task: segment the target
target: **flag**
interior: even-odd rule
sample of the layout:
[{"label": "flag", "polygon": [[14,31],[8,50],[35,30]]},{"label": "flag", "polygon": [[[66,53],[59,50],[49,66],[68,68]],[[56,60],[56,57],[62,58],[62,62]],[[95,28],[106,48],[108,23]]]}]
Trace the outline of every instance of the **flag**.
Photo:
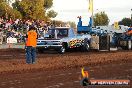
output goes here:
[{"label": "flag", "polygon": [[89,0],[89,11],[92,12],[93,12],[93,0]]},{"label": "flag", "polygon": [[119,27],[118,22],[114,22],[114,27],[115,29],[119,29]]}]

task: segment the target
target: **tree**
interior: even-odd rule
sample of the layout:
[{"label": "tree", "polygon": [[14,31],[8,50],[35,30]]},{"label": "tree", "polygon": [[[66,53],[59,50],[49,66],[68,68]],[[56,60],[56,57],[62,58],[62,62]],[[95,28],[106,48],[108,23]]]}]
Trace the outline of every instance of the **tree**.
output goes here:
[{"label": "tree", "polygon": [[21,18],[21,16],[20,12],[17,11],[12,9],[6,2],[1,2],[0,5],[0,16],[6,18],[6,19],[13,18],[11,19]]},{"label": "tree", "polygon": [[128,18],[123,18],[120,22],[119,20],[119,25],[130,26],[132,26],[132,19]]},{"label": "tree", "polygon": [[[1,12],[0,16],[2,16],[10,18],[10,17],[14,18],[19,17],[17,18],[32,19],[38,19],[47,21],[48,20],[51,18],[53,18],[57,16],[57,12],[53,11],[55,10],[50,10],[49,9],[52,7],[53,3],[53,0],[15,0],[15,1],[12,5],[12,7],[10,7],[10,5],[12,2],[12,0],[0,0],[0,5],[1,3],[0,10],[0,14]],[[48,10],[49,10],[50,11],[46,11]]]},{"label": "tree", "polygon": [[6,18],[7,18],[7,14],[10,13],[7,11],[11,11],[8,9],[10,9],[8,5],[4,2],[1,2],[0,5],[0,16]]},{"label": "tree", "polygon": [[[52,7],[53,3],[53,0],[44,0],[44,6],[45,12]],[[56,17],[58,13],[53,10],[49,10],[51,11],[48,11],[46,15],[47,16],[47,20],[49,18],[55,18]]]},{"label": "tree", "polygon": [[12,1],[13,0],[0,0],[0,3],[5,2],[9,5]]},{"label": "tree", "polygon": [[19,10],[20,8],[20,4],[19,6],[20,2],[19,0],[15,0],[14,4],[13,2],[12,5],[13,9]]},{"label": "tree", "polygon": [[96,13],[94,16],[94,26],[102,26],[110,24],[109,23],[109,19],[107,15],[107,14],[104,13],[106,12],[99,12],[101,13]]},{"label": "tree", "polygon": [[4,0],[0,0],[0,3],[4,2],[2,1]]},{"label": "tree", "polygon": [[9,4],[13,1],[11,0],[3,0]]},{"label": "tree", "polygon": [[51,8],[53,4],[53,0],[44,0],[44,8],[47,9]]},{"label": "tree", "polygon": [[20,11],[24,19],[42,19],[40,20],[44,19],[45,13],[44,8],[43,10],[44,1],[42,0],[24,0],[20,1],[17,1],[13,4],[13,8],[18,10],[19,11]]},{"label": "tree", "polygon": [[67,23],[60,20],[52,20],[51,23],[52,25],[57,26],[65,26],[66,24]]},{"label": "tree", "polygon": [[71,28],[76,28],[76,23],[74,22],[68,21],[67,24],[69,24]]},{"label": "tree", "polygon": [[46,21],[50,19],[48,18],[52,18],[56,17],[57,13],[53,10],[50,10],[50,11],[46,13],[47,10],[50,9],[53,4],[53,0],[25,0],[19,1],[21,0],[15,0],[15,3],[12,4],[13,8],[14,9],[19,10],[22,15],[24,19],[36,19],[45,20]]},{"label": "tree", "polygon": [[20,12],[15,9],[14,8],[12,15],[13,15],[12,18],[15,19],[22,19],[22,16]]},{"label": "tree", "polygon": [[57,12],[53,11],[55,10],[50,10],[49,12],[48,10],[47,16],[50,18],[55,18],[57,16]]}]

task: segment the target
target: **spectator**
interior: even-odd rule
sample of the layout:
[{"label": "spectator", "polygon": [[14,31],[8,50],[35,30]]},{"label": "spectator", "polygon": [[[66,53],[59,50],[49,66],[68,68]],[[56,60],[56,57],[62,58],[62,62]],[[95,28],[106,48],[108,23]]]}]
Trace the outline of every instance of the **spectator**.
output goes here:
[{"label": "spectator", "polygon": [[6,34],[7,39],[9,37],[11,37],[11,29],[8,29],[7,33]]},{"label": "spectator", "polygon": [[[6,35],[6,38],[5,39],[9,37],[13,37],[14,39],[14,37],[18,39],[22,39],[23,42],[25,42],[25,35],[29,28],[29,25],[34,25],[36,28],[38,33],[42,33],[42,35],[43,37],[46,31],[47,33],[48,27],[50,27],[49,21],[48,23],[44,23],[46,22],[43,20],[42,21],[38,20],[30,20],[26,19],[28,20],[14,19],[16,20],[9,19],[5,19],[1,17],[0,18],[0,27],[4,35]],[[23,35],[19,35],[16,33],[21,32],[19,33]],[[13,32],[12,30],[13,28]]]}]

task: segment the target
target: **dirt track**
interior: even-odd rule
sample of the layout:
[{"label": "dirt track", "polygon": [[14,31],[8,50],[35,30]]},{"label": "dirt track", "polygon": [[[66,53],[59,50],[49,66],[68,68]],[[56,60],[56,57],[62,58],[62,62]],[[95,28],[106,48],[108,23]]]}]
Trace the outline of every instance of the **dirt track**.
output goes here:
[{"label": "dirt track", "polygon": [[[47,53],[42,54],[38,54],[37,58],[37,63],[32,65],[31,64],[29,65],[25,64],[25,54],[24,50],[17,49],[11,49],[9,50],[0,50],[0,56],[1,54],[0,61],[0,88],[81,88],[79,78],[81,73],[80,69],[83,65],[90,73],[90,78],[101,79],[130,79],[132,82],[132,52],[130,51],[108,52],[67,52],[66,54],[62,55],[54,53],[54,52],[49,54]],[[117,87],[113,86],[111,87],[95,87],[98,88],[132,88],[129,86]]]}]

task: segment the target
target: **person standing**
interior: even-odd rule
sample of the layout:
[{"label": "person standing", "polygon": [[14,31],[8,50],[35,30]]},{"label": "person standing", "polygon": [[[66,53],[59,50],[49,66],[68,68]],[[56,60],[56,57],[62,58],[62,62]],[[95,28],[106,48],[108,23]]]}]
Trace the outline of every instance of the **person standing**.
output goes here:
[{"label": "person standing", "polygon": [[36,28],[34,26],[30,26],[26,36],[26,63],[29,64],[34,64],[36,60],[36,51],[37,37]]}]

